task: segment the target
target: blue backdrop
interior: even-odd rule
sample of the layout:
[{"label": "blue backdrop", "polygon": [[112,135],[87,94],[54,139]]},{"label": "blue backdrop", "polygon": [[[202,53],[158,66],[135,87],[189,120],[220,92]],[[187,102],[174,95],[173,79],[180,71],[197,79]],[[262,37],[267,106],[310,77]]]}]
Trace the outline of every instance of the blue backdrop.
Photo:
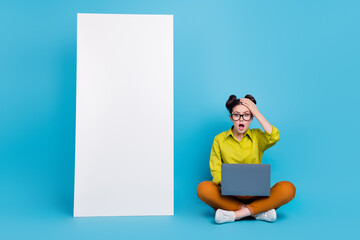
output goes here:
[{"label": "blue backdrop", "polygon": [[[20,1],[1,0],[0,7],[0,182],[1,189],[0,208],[0,239],[73,239],[77,238],[98,239],[133,239],[154,238],[193,239],[202,237],[211,238],[248,238],[275,239],[355,238],[359,209],[356,204],[360,201],[358,170],[360,166],[357,154],[359,140],[359,81],[360,3],[356,1],[240,1],[236,0],[206,1],[135,0],[131,1],[109,0]],[[174,56],[175,182],[175,216],[72,218],[74,173],[76,88],[76,13],[163,14],[174,14]],[[291,202],[278,209],[278,221],[274,223],[246,220],[220,225],[214,224],[214,210],[197,199],[196,188],[201,181],[210,180],[209,159],[212,142],[215,135],[232,127],[224,104],[231,93],[243,98],[248,92],[258,100],[257,106],[268,121],[279,129],[281,140],[263,154],[263,162],[272,165],[272,185],[281,180],[291,181],[297,188],[296,196]],[[249,127],[262,128],[255,119]]]}]

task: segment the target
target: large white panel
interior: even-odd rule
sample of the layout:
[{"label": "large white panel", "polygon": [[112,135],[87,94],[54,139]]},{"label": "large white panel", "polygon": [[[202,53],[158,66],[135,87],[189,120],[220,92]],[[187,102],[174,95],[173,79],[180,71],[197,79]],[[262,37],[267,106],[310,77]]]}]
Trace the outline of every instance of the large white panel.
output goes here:
[{"label": "large white panel", "polygon": [[77,73],[75,171],[74,216],[117,216],[140,215],[174,215],[173,164],[173,15],[103,14],[77,14]]}]

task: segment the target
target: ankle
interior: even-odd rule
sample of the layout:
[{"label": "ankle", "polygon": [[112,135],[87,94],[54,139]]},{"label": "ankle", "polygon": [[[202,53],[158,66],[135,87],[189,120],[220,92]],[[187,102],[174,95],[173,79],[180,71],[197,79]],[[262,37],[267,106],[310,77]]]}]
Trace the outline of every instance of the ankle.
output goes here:
[{"label": "ankle", "polygon": [[243,206],[240,210],[235,211],[235,220],[239,220],[240,219],[251,215],[251,213],[249,209],[244,205]]}]

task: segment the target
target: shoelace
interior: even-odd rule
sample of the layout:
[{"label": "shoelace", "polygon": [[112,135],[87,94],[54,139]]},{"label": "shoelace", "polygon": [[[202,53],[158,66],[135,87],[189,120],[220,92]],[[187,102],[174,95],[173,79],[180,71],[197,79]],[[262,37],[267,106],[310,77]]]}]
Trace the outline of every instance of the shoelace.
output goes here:
[{"label": "shoelace", "polygon": [[264,217],[269,218],[268,213],[269,212],[264,212],[259,214],[258,213],[257,217]]},{"label": "shoelace", "polygon": [[225,215],[229,216],[233,216],[234,215],[230,212],[224,212]]},{"label": "shoelace", "polygon": [[221,212],[223,216],[229,217],[233,218],[234,216],[235,215],[228,211],[223,211]]}]

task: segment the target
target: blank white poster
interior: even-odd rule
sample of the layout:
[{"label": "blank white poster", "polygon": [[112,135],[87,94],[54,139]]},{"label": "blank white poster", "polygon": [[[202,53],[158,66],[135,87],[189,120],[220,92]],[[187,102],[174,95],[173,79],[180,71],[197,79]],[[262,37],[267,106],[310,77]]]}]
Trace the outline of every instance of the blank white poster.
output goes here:
[{"label": "blank white poster", "polygon": [[77,65],[76,110],[75,169],[74,198],[74,217],[99,216],[169,215],[174,215],[173,145],[173,15],[109,14],[77,14]]}]

